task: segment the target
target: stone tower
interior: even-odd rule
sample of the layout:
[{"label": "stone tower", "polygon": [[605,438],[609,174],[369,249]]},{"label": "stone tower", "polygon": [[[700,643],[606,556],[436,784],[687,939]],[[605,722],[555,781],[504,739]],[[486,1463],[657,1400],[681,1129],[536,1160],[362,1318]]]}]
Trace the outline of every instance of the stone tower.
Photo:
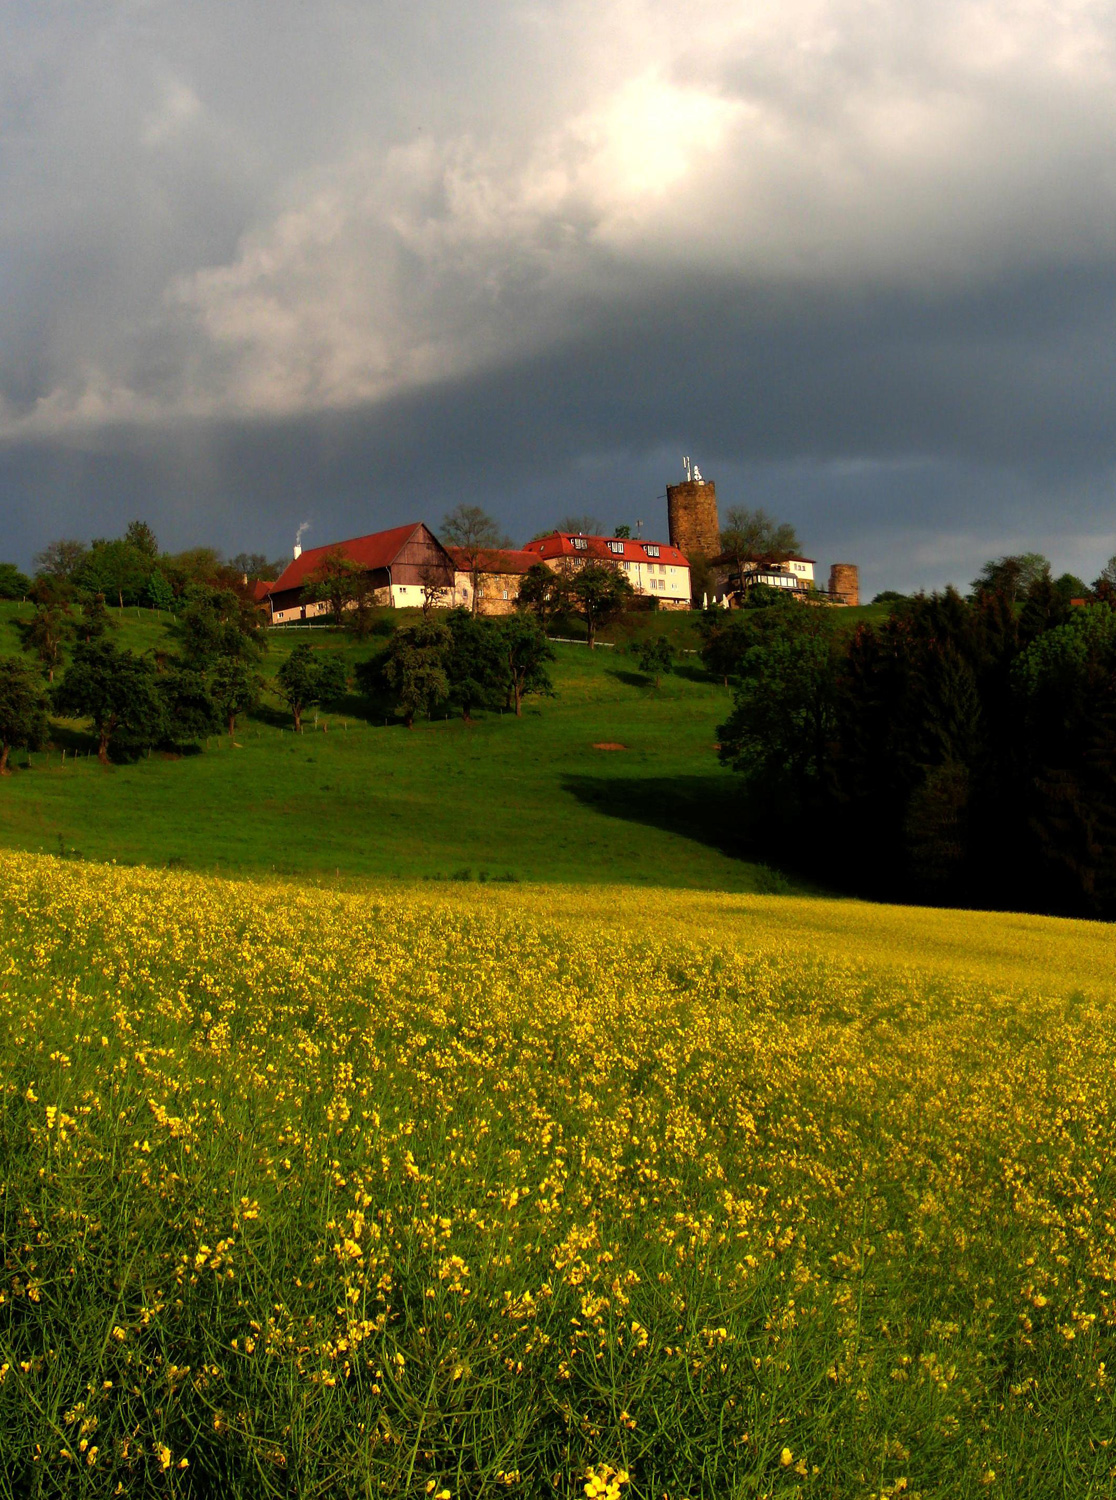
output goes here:
[{"label": "stone tower", "polygon": [[715,484],[698,478],[690,478],[681,483],[667,486],[669,541],[689,558],[711,559],[721,552],[720,533]]},{"label": "stone tower", "polygon": [[831,565],[828,592],[835,601],[846,605],[855,606],[859,604],[858,566],[850,563],[835,563]]}]

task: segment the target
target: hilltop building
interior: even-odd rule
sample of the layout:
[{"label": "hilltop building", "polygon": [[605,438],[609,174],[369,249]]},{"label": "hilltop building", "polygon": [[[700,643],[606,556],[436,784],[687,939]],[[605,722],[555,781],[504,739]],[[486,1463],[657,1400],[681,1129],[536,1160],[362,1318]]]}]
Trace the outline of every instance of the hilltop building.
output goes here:
[{"label": "hilltop building", "polygon": [[525,550],[535,562],[542,561],[556,571],[573,572],[591,562],[611,566],[625,572],[637,596],[656,600],[661,609],[689,609],[691,600],[690,568],[687,557],[673,544],[632,539],[582,535],[578,533],[554,532],[527,544]]},{"label": "hilltop building", "polygon": [[452,604],[472,609],[482,615],[501,615],[513,612],[521,578],[539,559],[534,553],[526,550],[485,548],[476,553],[464,548],[449,546],[445,549],[453,560],[455,571]]},{"label": "hilltop building", "polygon": [[859,585],[857,565],[849,563],[834,563],[831,567],[828,591],[833,601],[844,605],[853,606],[859,605]]},{"label": "hilltop building", "polygon": [[323,600],[314,601],[306,596],[332,557],[341,557],[364,568],[375,604],[399,607],[424,604],[424,589],[440,588],[447,603],[455,590],[456,567],[453,559],[427,526],[419,522],[399,527],[304,551],[296,543],[293,558],[270,591],[273,625],[311,619],[329,612],[329,603]]},{"label": "hilltop building", "polygon": [[[637,597],[667,609],[683,610],[706,601],[730,607],[741,605],[748,590],[760,584],[816,599],[815,559],[794,555],[775,561],[741,559],[721,552],[715,486],[686,458],[686,479],[667,488],[670,542],[555,531],[529,542],[522,549],[445,547],[424,523],[414,523],[304,551],[296,542],[291,561],[275,583],[256,582],[253,593],[270,607],[272,624],[289,624],[329,614],[329,601],[312,597],[332,559],[340,558],[363,569],[372,603],[397,607],[422,606],[434,589],[438,607],[466,607],[486,615],[505,615],[514,610],[522,576],[539,563],[561,572],[573,572],[591,562],[616,568],[627,576]],[[857,604],[859,597],[856,565],[841,562],[831,568],[828,593],[834,603]]]},{"label": "hilltop building", "polygon": [[683,460],[685,478],[681,483],[667,486],[668,528],[670,543],[689,558],[709,561],[721,553],[720,530],[715,484],[703,478],[698,467],[686,456]]},{"label": "hilltop building", "polygon": [[733,561],[725,557],[715,560],[719,567],[720,582],[714,594],[718,602],[725,600],[739,604],[749,589],[761,585],[771,588],[788,589],[797,594],[804,595],[815,588],[815,560],[793,555],[778,562],[754,560]]}]

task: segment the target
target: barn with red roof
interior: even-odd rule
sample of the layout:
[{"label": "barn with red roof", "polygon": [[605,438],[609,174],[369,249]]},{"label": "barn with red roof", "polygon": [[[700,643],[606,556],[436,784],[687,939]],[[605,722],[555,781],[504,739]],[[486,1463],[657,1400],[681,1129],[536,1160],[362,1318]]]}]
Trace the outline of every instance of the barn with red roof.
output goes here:
[{"label": "barn with red roof", "polygon": [[427,589],[441,589],[443,604],[451,602],[455,581],[455,561],[424,523],[412,523],[316,548],[296,548],[293,559],[270,589],[272,624],[282,624],[326,614],[331,609],[327,601],[315,598],[315,586],[324,579],[332,559],[341,558],[362,568],[375,603],[398,607],[422,605]]}]

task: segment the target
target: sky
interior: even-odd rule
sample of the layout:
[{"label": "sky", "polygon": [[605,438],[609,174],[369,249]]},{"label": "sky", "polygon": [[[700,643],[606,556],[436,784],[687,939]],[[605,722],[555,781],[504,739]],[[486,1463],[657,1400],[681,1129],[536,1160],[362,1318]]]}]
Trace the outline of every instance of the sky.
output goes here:
[{"label": "sky", "polygon": [[692,454],[727,508],[760,506],[796,526],[807,556],[859,563],[864,592],[968,583],[988,557],[1031,549],[1091,581],[1116,547],[1116,0],[609,0],[82,0],[12,0],[0,22],[0,552],[23,566],[52,538],[116,535],[133,516],[147,519],[168,551],[202,544],[285,555],[304,520],[308,546],[481,504],[517,543],[572,512],[666,536],[665,490]]}]

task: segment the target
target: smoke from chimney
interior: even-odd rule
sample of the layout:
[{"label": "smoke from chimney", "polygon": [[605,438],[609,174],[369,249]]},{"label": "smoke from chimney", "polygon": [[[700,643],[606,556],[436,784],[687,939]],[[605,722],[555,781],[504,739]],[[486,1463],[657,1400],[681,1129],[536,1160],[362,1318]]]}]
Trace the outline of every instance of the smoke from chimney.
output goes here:
[{"label": "smoke from chimney", "polygon": [[302,522],[297,530],[293,551],[293,558],[298,559],[302,553],[301,538],[305,531],[309,529],[311,524],[308,520]]}]

